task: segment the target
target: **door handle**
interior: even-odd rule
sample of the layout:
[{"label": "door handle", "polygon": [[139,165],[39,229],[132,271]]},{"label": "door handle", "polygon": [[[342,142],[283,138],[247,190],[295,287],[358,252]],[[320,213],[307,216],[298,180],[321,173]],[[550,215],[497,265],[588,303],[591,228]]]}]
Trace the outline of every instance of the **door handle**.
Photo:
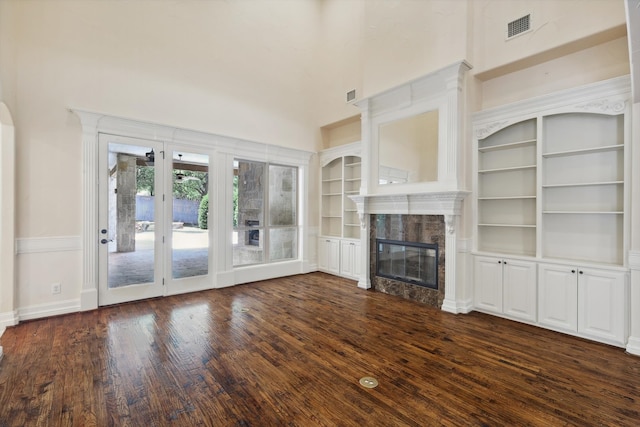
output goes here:
[{"label": "door handle", "polygon": [[101,242],[99,243],[106,244],[113,241],[113,239],[103,239],[100,241]]}]

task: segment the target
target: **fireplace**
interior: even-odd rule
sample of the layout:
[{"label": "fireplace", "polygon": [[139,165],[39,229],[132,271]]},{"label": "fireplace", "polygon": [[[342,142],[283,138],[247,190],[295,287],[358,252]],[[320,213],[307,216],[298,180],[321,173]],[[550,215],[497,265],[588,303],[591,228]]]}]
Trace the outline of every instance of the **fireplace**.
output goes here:
[{"label": "fireplace", "polygon": [[445,294],[445,242],[446,227],[443,215],[371,214],[370,219],[371,232],[370,237],[370,274],[372,288],[377,291],[427,304],[438,308],[442,306]]},{"label": "fireplace", "polygon": [[438,245],[436,244],[378,239],[376,241],[376,275],[382,277],[408,283],[433,289],[438,289]]}]

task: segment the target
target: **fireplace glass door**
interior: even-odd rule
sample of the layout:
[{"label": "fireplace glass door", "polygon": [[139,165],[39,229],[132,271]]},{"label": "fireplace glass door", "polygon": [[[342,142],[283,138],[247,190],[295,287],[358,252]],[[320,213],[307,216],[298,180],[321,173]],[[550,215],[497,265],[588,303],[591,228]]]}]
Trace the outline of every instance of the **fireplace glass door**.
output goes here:
[{"label": "fireplace glass door", "polygon": [[437,279],[438,275],[438,251],[437,244],[433,244],[413,242],[407,242],[379,239],[376,242],[377,269],[376,274],[378,276],[423,286],[434,289],[438,289],[438,283]]}]

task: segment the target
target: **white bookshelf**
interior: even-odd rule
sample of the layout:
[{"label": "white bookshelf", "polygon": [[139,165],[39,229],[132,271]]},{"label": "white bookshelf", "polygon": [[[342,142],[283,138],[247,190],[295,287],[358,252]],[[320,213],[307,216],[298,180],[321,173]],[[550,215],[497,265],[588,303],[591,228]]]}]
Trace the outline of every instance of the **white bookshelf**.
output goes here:
[{"label": "white bookshelf", "polygon": [[322,189],[321,194],[321,226],[318,251],[319,255],[319,270],[353,279],[359,278],[362,268],[359,261],[360,248],[361,226],[355,203],[348,196],[360,194],[362,167],[359,142],[324,150],[320,153]]},{"label": "white bookshelf", "polygon": [[542,250],[541,257],[554,258],[619,265],[623,265],[624,213],[625,198],[624,179],[625,175],[624,160],[624,114],[610,115],[590,113],[565,113],[543,117],[542,171]]},{"label": "white bookshelf", "polygon": [[514,124],[478,141],[478,183],[477,208],[478,249],[482,251],[534,256],[536,251],[536,209],[537,193],[536,188],[537,158],[536,119],[531,119]]},{"label": "white bookshelf", "polygon": [[[630,137],[629,112],[630,81],[626,78],[618,78],[531,99],[474,114],[474,201],[474,279],[475,309],[590,339],[624,347],[629,335],[628,325],[629,271],[627,263],[631,225],[629,191]],[[507,267],[517,263],[530,263],[517,281],[507,280]],[[520,311],[506,310],[507,296],[519,303]]]}]

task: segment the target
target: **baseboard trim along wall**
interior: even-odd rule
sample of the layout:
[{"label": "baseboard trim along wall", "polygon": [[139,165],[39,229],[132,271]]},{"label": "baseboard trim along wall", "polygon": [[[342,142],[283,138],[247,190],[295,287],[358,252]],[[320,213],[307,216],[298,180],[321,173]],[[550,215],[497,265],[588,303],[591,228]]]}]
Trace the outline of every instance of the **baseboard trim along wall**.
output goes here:
[{"label": "baseboard trim along wall", "polygon": [[80,299],[70,299],[72,300],[67,300],[51,303],[42,304],[30,306],[20,308],[18,312],[20,322],[21,320],[29,320],[54,316],[79,312],[80,310]]}]

